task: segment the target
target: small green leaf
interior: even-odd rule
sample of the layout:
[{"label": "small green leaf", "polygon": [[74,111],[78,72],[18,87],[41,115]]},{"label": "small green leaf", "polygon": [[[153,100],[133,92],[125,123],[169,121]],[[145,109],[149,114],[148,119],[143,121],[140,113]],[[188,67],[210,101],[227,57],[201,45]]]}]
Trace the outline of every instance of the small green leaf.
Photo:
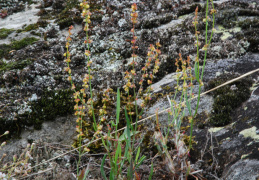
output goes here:
[{"label": "small green leaf", "polygon": [[111,123],[114,128],[115,126],[116,128],[117,124],[115,124],[112,120]]}]

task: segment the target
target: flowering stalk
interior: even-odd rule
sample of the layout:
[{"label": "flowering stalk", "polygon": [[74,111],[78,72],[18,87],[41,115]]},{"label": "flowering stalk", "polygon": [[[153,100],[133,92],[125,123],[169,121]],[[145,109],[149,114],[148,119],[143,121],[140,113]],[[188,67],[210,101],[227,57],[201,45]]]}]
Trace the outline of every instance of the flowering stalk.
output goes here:
[{"label": "flowering stalk", "polygon": [[[71,89],[74,90],[74,100],[76,104],[74,107],[75,113],[77,117],[76,123],[77,122],[76,130],[78,134],[77,136],[79,143],[79,148],[81,146],[82,142],[82,138],[88,133],[86,129],[85,133],[83,130],[83,119],[86,115],[86,111],[92,115],[94,121],[93,125],[95,132],[98,129],[95,118],[93,104],[93,96],[91,84],[91,80],[92,78],[90,64],[91,66],[92,61],[90,61],[90,54],[91,56],[89,45],[91,41],[88,36],[89,24],[90,22],[91,24],[90,17],[91,13],[89,10],[90,7],[86,1],[85,0],[79,5],[83,8],[82,15],[84,18],[85,25],[84,27],[84,31],[86,31],[86,39],[84,42],[87,46],[87,50],[85,50],[85,54],[87,58],[87,64],[88,74],[84,75],[82,88],[78,91],[76,91],[76,88],[74,83],[73,82],[71,74],[71,70],[69,64],[71,62],[69,49],[70,41],[72,40],[70,36],[72,35],[71,31],[73,28],[73,26],[70,26],[69,30],[69,34],[67,38],[67,41],[66,46],[67,52],[63,55],[67,57],[66,58],[65,62],[67,63],[67,67],[65,69],[66,72],[68,72],[68,81],[70,81],[71,85]],[[77,174],[79,174],[79,166],[82,152],[85,151],[89,152],[91,150],[85,146],[84,151],[80,148],[79,149],[79,160],[77,163],[78,168],[77,169]],[[87,96],[86,92],[89,90],[90,92],[90,97],[86,103],[85,99]]]},{"label": "flowering stalk", "polygon": [[214,8],[213,0],[210,0],[211,2],[212,9],[211,9],[210,13],[213,17],[212,24],[212,29],[211,34],[209,40],[208,37],[208,27],[209,15],[208,17],[209,9],[209,0],[208,0],[207,0],[206,7],[206,16],[204,20],[204,21],[206,25],[205,40],[205,44],[203,48],[205,55],[204,53],[204,58],[203,63],[201,75],[200,76],[199,67],[199,48],[200,44],[198,40],[198,36],[199,32],[197,31],[198,17],[198,6],[195,11],[195,16],[193,24],[194,24],[195,30],[196,42],[197,52],[197,56],[196,56],[194,68],[196,80],[199,82],[199,88],[197,102],[195,111],[193,115],[192,114],[191,109],[189,109],[190,121],[191,125],[190,136],[189,149],[191,149],[191,143],[193,127],[193,117],[195,117],[198,111],[199,104],[200,100],[201,88],[203,85],[203,81],[202,83],[204,71],[207,58],[207,54],[208,48],[210,44],[212,39],[213,33],[216,30],[214,29],[215,23],[215,15],[216,11]]},{"label": "flowering stalk", "polygon": [[[139,91],[138,92],[138,96],[141,95],[142,95],[143,87],[143,83],[146,79],[149,86],[147,90],[148,91],[147,95],[144,99],[144,102],[141,103],[141,107],[144,108],[146,103],[151,100],[150,93],[152,89],[150,85],[151,85],[155,74],[158,72],[160,64],[161,64],[159,59],[158,57],[161,53],[161,51],[157,48],[161,47],[160,43],[158,41],[156,44],[156,48],[155,46],[151,44],[149,48],[148,47],[149,50],[147,54],[148,58],[145,65],[142,69],[143,72],[142,77],[139,83],[140,85]],[[151,67],[152,61],[155,61],[155,65],[154,66],[152,70],[151,68],[151,72],[149,75],[148,72]]]}]

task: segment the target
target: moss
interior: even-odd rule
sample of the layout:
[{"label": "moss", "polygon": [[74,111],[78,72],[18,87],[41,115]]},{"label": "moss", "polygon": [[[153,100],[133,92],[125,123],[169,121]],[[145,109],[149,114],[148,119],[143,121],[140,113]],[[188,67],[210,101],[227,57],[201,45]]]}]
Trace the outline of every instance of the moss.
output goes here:
[{"label": "moss", "polygon": [[36,22],[35,24],[31,24],[25,27],[24,30],[26,32],[33,30],[35,30],[39,28],[39,26]]},{"label": "moss", "polygon": [[41,33],[38,33],[34,31],[31,31],[30,34],[32,34],[32,35],[41,37]]},{"label": "moss", "polygon": [[[186,146],[189,146],[190,142],[190,136],[189,136],[185,134],[183,137],[183,140]],[[197,145],[197,141],[194,141],[195,137],[196,136],[192,136],[192,138],[191,142],[192,146],[195,145]]]},{"label": "moss", "polygon": [[225,10],[221,11],[220,10],[217,14],[216,12],[216,22],[214,23],[218,24],[222,24],[225,28],[231,28],[235,26],[236,26],[236,25],[235,21],[236,22],[238,18],[238,11],[229,10]]},{"label": "moss", "polygon": [[0,58],[6,57],[11,50],[18,50],[32,44],[33,43],[37,41],[38,41],[38,39],[33,37],[27,37],[21,40],[15,41],[14,41],[10,44],[6,45],[8,44],[1,44],[0,47]]},{"label": "moss", "polygon": [[257,19],[247,19],[243,21],[239,21],[238,23],[238,27],[239,26],[243,29],[248,29],[255,28],[259,27],[259,20]]},{"label": "moss", "polygon": [[0,39],[4,39],[15,30],[11,29],[1,28],[0,31]]},{"label": "moss", "polygon": [[0,75],[1,73],[1,72],[6,71],[8,71],[14,69],[22,69],[27,66],[31,64],[33,62],[29,59],[27,59],[25,60],[12,62],[10,63],[6,63],[1,60],[0,61]]},{"label": "moss", "polygon": [[20,29],[16,30],[16,33],[20,33],[23,32],[23,29]]},{"label": "moss", "polygon": [[72,25],[76,22],[76,23],[80,23],[84,20],[80,17],[65,17],[67,18],[62,18],[57,21],[57,24],[61,27],[59,28],[63,29]]},{"label": "moss", "polygon": [[10,50],[11,52],[11,49],[10,45],[2,44],[0,46],[0,58],[2,58],[6,56],[9,52]]},{"label": "moss", "polygon": [[32,111],[32,112],[27,114],[22,117],[20,117],[20,121],[25,125],[33,125],[35,129],[41,129],[41,126],[44,121],[53,121],[58,116],[62,116],[73,113],[73,110],[74,104],[72,96],[73,92],[70,90],[58,90],[56,91],[45,91],[40,95],[41,97],[40,99],[36,101],[32,101],[30,104]]},{"label": "moss", "polygon": [[26,38],[25,38],[21,40],[17,41],[13,41],[11,44],[11,48],[17,50],[18,50],[32,44],[33,43],[37,41],[38,41],[38,39],[33,37],[28,37]]},{"label": "moss", "polygon": [[79,3],[80,4],[78,0],[68,0],[66,3],[64,10],[58,15],[58,20],[57,18],[56,22],[60,27],[62,29],[66,28],[75,23],[82,23],[83,19],[82,19],[80,14],[78,10],[78,15],[76,12],[72,12],[71,9],[80,9]]},{"label": "moss", "polygon": [[37,25],[44,28],[47,27],[48,23],[49,24],[46,20],[43,19],[39,19],[37,23]]},{"label": "moss", "polygon": [[[246,78],[237,81],[225,86],[218,89],[212,92],[214,99],[213,109],[211,114],[210,117],[210,123],[215,126],[223,126],[229,124],[231,121],[231,114],[234,109],[238,107],[245,101],[250,97],[250,87],[252,86],[252,82],[251,78]],[[208,85],[205,89],[211,89],[221,84],[238,76],[234,75],[224,74],[214,79],[210,81],[209,81]]]},{"label": "moss", "polygon": [[27,2],[30,6],[30,4],[37,3],[37,1],[35,0],[22,0],[20,1]]},{"label": "moss", "polygon": [[[60,116],[64,116],[68,114],[72,114],[73,113],[73,109],[74,103],[72,97],[73,92],[70,90],[61,90],[49,91],[45,90],[41,95],[41,97],[39,100],[30,102],[28,103],[28,107],[30,107],[31,111],[32,112],[26,112],[25,114],[19,115],[15,118],[18,120],[12,120],[4,119],[0,117],[0,124],[1,122],[0,130],[0,134],[2,134],[7,130],[11,133],[7,136],[9,137],[5,136],[5,138],[17,138],[20,136],[21,130],[25,128],[27,126],[34,126],[35,129],[41,129],[41,126],[44,121],[50,121],[55,120],[56,117]],[[3,140],[2,137],[1,140]]]}]

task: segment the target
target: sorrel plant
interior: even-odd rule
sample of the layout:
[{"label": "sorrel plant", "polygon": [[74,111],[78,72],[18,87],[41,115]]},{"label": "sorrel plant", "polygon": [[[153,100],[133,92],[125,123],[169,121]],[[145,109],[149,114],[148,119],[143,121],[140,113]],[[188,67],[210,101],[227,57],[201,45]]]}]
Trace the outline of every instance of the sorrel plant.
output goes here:
[{"label": "sorrel plant", "polygon": [[[136,144],[137,138],[137,123],[143,112],[144,108],[151,98],[152,84],[153,78],[158,71],[160,63],[159,56],[162,52],[158,49],[161,45],[158,41],[155,45],[150,45],[147,55],[147,61],[141,72],[141,79],[138,86],[141,86],[137,89],[136,81],[137,73],[135,67],[139,65],[136,60],[137,56],[135,52],[138,48],[137,43],[137,37],[135,34],[135,26],[137,22],[138,13],[136,4],[132,5],[131,21],[133,26],[131,30],[133,37],[131,41],[133,51],[130,66],[130,70],[125,72],[125,84],[122,90],[117,88],[116,115],[112,121],[108,122],[106,118],[107,114],[106,110],[107,104],[110,100],[109,96],[113,94],[112,89],[108,88],[103,91],[102,107],[99,111],[98,115],[95,114],[93,92],[91,81],[93,77],[91,67],[92,62],[90,59],[91,55],[90,46],[91,41],[88,35],[91,14],[89,5],[85,0],[80,4],[83,10],[82,14],[85,23],[84,30],[86,33],[86,38],[84,42],[86,45],[85,54],[87,61],[87,69],[88,73],[84,76],[82,88],[77,91],[73,81],[70,66],[71,59],[70,58],[69,46],[71,41],[71,35],[72,25],[69,29],[69,34],[66,45],[67,51],[65,54],[67,66],[65,70],[68,74],[68,79],[71,84],[71,89],[75,90],[74,99],[76,104],[74,108],[77,119],[77,125],[76,130],[78,134],[79,150],[79,158],[77,164],[77,176],[83,176],[79,171],[82,154],[91,150],[87,147],[81,148],[83,140],[86,136],[87,130],[83,129],[84,120],[87,115],[92,117],[92,125],[95,132],[89,142],[100,137],[107,154],[103,158],[101,166],[101,172],[104,179],[107,179],[104,169],[107,155],[111,169],[109,175],[109,179],[113,179],[124,178],[122,171],[127,170],[127,179],[133,179],[135,174],[136,178],[138,177],[137,170],[138,166],[143,162],[146,157],[141,155],[140,145],[141,139]],[[176,163],[180,164],[181,171],[181,175],[188,176],[190,172],[190,165],[187,159],[187,155],[192,146],[192,141],[193,119],[196,116],[199,105],[201,89],[203,85],[202,81],[205,67],[208,48],[211,42],[214,28],[214,19],[215,9],[211,0],[212,9],[210,12],[213,17],[213,22],[210,38],[208,38],[209,6],[209,1],[207,0],[206,9],[206,16],[204,20],[206,24],[205,44],[203,48],[205,54],[201,71],[200,73],[199,54],[200,45],[199,38],[199,33],[197,29],[198,19],[198,7],[195,11],[195,15],[194,22],[197,52],[196,58],[194,64],[194,75],[191,67],[192,63],[189,57],[185,61],[179,53],[179,59],[176,60],[177,72],[177,83],[175,95],[170,101],[171,105],[171,111],[169,112],[168,127],[163,131],[158,119],[158,113],[156,121],[158,131],[154,135],[159,152],[165,154],[166,159],[171,172],[174,175],[178,173],[175,166]],[[182,119],[187,115],[191,126],[189,148],[187,148],[183,141],[183,135],[181,131],[181,127]],[[195,78],[199,84],[198,98],[196,104],[195,112],[193,113],[191,107],[191,100],[193,96],[193,79]],[[127,126],[123,134],[117,133],[122,107],[124,109]],[[177,152],[173,159],[168,151],[167,142],[171,131]],[[124,108],[120,103],[121,93],[126,93],[128,102]],[[143,93],[143,83],[146,82],[149,86]],[[140,111],[136,100],[142,99]],[[153,162],[152,164],[149,179],[152,179],[153,169]],[[188,109],[188,115],[184,109]]]}]

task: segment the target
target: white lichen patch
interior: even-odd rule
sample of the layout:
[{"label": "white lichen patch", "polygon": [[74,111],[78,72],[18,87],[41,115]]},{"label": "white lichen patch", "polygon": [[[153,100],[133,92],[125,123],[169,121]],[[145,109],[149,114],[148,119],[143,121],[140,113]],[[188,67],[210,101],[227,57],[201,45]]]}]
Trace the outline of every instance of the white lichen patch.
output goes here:
[{"label": "white lichen patch", "polygon": [[248,153],[250,154],[245,154],[241,156],[241,159],[245,159],[247,157],[251,154],[253,153]]},{"label": "white lichen patch", "polygon": [[214,32],[215,33],[223,33],[221,37],[222,42],[223,41],[227,39],[228,39],[228,38],[233,36],[233,33],[236,33],[241,31],[241,28],[240,27],[236,27],[228,29],[226,29],[222,26],[218,26]]},{"label": "white lichen patch", "polygon": [[221,36],[221,40],[223,40],[223,41],[229,38],[229,37],[233,37],[231,36],[233,35],[228,32],[223,32],[223,35]]},{"label": "white lichen patch", "polygon": [[255,139],[253,140],[259,141],[259,136],[256,132],[257,128],[254,126],[251,128],[249,128],[244,130],[239,133],[240,134],[242,134],[245,138],[249,137]]},{"label": "white lichen patch", "polygon": [[26,113],[27,112],[31,113],[32,112],[31,108],[32,107],[28,105],[27,102],[23,102],[23,104],[19,107],[18,108],[18,115],[21,115]]},{"label": "white lichen patch", "polygon": [[211,133],[215,133],[223,129],[225,127],[216,127],[214,128],[210,128],[208,131]]}]

